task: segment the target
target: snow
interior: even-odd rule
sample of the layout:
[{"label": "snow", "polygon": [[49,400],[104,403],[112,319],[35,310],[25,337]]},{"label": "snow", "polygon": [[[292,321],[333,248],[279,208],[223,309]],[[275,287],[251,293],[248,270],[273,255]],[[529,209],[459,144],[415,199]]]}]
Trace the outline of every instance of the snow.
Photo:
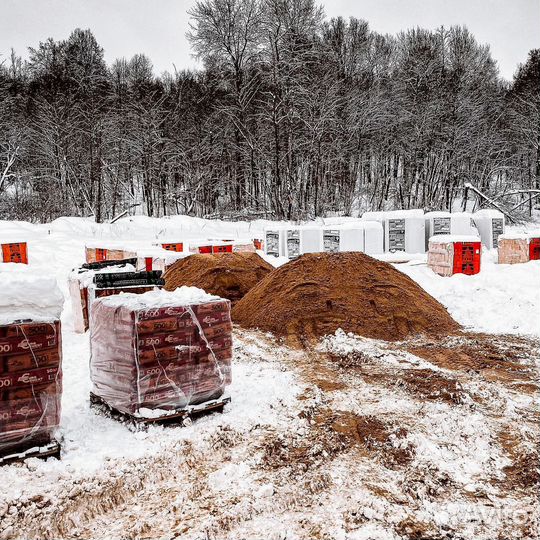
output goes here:
[{"label": "snow", "polygon": [[[217,425],[251,426],[255,420],[274,424],[281,419],[275,415],[274,404],[278,402],[291,403],[302,387],[290,373],[277,370],[273,367],[252,363],[235,366],[233,383],[229,388],[229,393],[233,396],[234,406],[227,405],[224,416],[217,415],[203,418],[195,424],[177,430],[151,425],[147,431],[131,431],[115,420],[98,415],[89,407],[88,398],[91,387],[88,368],[89,351],[88,334],[81,336],[68,332],[63,344],[64,391],[62,401],[62,423],[60,434],[63,446],[62,461],[51,459],[46,462],[38,460],[34,462],[41,473],[35,483],[27,485],[28,477],[21,477],[19,466],[4,466],[0,471],[0,483],[6,487],[1,496],[38,492],[58,479],[67,480],[73,475],[77,477],[92,473],[118,459],[125,463],[143,456],[159,453],[162,448],[176,441],[190,440],[214,429]],[[263,354],[256,345],[255,354]],[[259,392],[264,387],[264,393]]]},{"label": "snow", "polygon": [[522,239],[529,240],[533,238],[540,238],[540,230],[533,230],[526,232],[519,232],[515,231],[509,232],[499,235],[499,240],[503,239],[507,240],[518,239]]},{"label": "snow", "polygon": [[128,246],[134,247],[135,243],[128,241],[122,241],[124,242],[118,241],[91,241],[86,243],[86,248],[100,248],[112,250],[129,250]]},{"label": "snow", "polygon": [[435,235],[429,238],[429,242],[445,243],[466,242],[480,242],[481,240],[479,236],[473,235],[446,234],[445,234]]},{"label": "snow", "polygon": [[[14,321],[28,319],[41,322],[58,320],[61,314],[64,298],[58,286],[55,278],[43,276],[36,272],[30,271],[26,265],[9,263],[0,265],[0,287],[1,291],[0,298],[0,324],[9,324]],[[23,271],[16,271],[23,267]]]},{"label": "snow", "polygon": [[406,218],[423,218],[425,214],[422,209],[411,209],[407,210],[379,211],[367,212],[363,213],[361,219],[370,220],[383,221],[387,219]]},{"label": "snow", "polygon": [[540,261],[532,261],[521,264],[507,265],[497,264],[497,250],[484,250],[482,254],[481,270],[478,274],[470,276],[462,274],[444,277],[436,274],[424,264],[409,263],[396,265],[395,267],[409,276],[446,307],[451,315],[460,323],[470,329],[492,333],[505,333],[540,337]]},{"label": "snow", "polygon": [[381,223],[374,221],[365,221],[358,220],[354,221],[350,221],[345,223],[337,224],[332,225],[328,224],[321,227],[324,230],[355,230],[376,229],[381,229]]},{"label": "snow", "polygon": [[449,217],[451,217],[452,213],[448,211],[430,211],[432,212],[427,212],[424,214],[425,218]]},{"label": "snow", "polygon": [[167,265],[171,264],[175,262],[180,259],[184,258],[189,255],[183,252],[179,252],[168,250],[158,247],[152,248],[147,248],[136,250],[137,257],[141,257],[144,258],[149,257],[162,259]]},{"label": "snow", "polygon": [[259,250],[257,250],[257,254],[267,262],[276,268],[281,266],[289,262],[289,261],[288,257],[283,256],[279,256],[277,257],[273,255],[267,254],[263,251]]},{"label": "snow", "polygon": [[[69,300],[62,311],[63,357],[63,387],[61,428],[62,459],[33,460],[0,468],[0,538],[18,534],[30,537],[121,537],[174,536],[178,538],[295,538],[326,537],[347,540],[400,540],[408,536],[395,531],[398,524],[411,517],[437,531],[430,537],[442,537],[444,529],[449,537],[492,540],[518,512],[535,513],[534,503],[515,494],[500,497],[500,489],[484,480],[500,481],[509,458],[493,443],[501,418],[516,428],[523,440],[535,440],[525,420],[534,406],[534,395],[519,394],[498,384],[487,387],[473,373],[460,382],[467,398],[458,405],[412,399],[399,383],[403,370],[426,369],[448,378],[456,375],[408,352],[395,350],[388,344],[338,332],[305,357],[264,335],[235,329],[233,384],[227,389],[232,399],[223,413],[206,416],[182,427],[152,426],[140,432],[95,412],[89,405],[89,334],[74,334]],[[12,305],[21,293],[50,306],[56,317],[67,293],[67,280],[72,269],[84,262],[84,246],[93,242],[117,242],[152,251],[156,240],[167,238],[182,241],[206,237],[263,238],[264,227],[274,227],[267,221],[229,223],[182,216],[160,219],[141,217],[119,219],[115,224],[97,224],[86,218],[60,218],[46,225],[0,221],[0,235],[28,240],[30,265],[0,264],[0,310],[16,315]],[[426,266],[426,255],[388,254],[379,256],[401,261],[396,266],[442,303],[454,318],[469,330],[540,337],[540,261],[511,265],[498,265],[496,250],[483,250],[481,273],[471,276],[439,277]],[[413,445],[417,452],[407,469],[389,469],[365,453],[318,451],[319,440],[305,439],[316,425],[309,412],[320,406],[393,421],[407,428],[406,437],[391,444]],[[361,374],[356,377],[339,370],[332,374],[350,386],[326,393],[304,377],[299,366],[317,364],[316,354],[345,355],[358,352],[393,384],[379,385]],[[183,288],[171,293],[124,294],[99,301],[149,305],[208,298],[201,289]],[[264,464],[270,442],[275,439],[277,451],[290,452],[291,461],[272,470]],[[293,456],[307,445],[315,460],[295,466]],[[283,257],[269,257],[257,252],[276,267],[289,261]],[[532,226],[509,231],[520,234],[533,230]],[[349,221],[344,218],[329,218],[325,224]],[[49,308],[35,304],[41,315]]]},{"label": "snow", "polygon": [[504,214],[498,210],[494,209],[484,209],[476,211],[473,215],[473,219],[479,218],[483,219],[500,218],[504,218]]},{"label": "snow", "polygon": [[186,306],[196,304],[221,300],[221,298],[207,293],[202,289],[195,287],[182,286],[172,291],[167,291],[163,289],[159,289],[146,292],[142,294],[126,293],[122,293],[95,300],[108,307],[118,307],[122,306],[135,310],[139,310],[164,307]]}]

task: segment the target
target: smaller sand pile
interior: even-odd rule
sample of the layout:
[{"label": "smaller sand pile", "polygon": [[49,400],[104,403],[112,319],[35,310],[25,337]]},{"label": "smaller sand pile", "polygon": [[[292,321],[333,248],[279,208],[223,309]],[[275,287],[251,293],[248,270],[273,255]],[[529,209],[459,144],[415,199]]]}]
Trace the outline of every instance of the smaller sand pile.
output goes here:
[{"label": "smaller sand pile", "polygon": [[439,335],[451,333],[459,329],[459,325],[454,321],[445,308],[412,280],[389,264],[378,261],[360,252],[307,254],[277,269],[263,279],[235,306],[232,315],[235,322],[247,328],[258,328],[287,338],[289,344],[298,345],[333,333],[339,328],[362,336],[390,341],[404,339],[413,334]]},{"label": "smaller sand pile", "polygon": [[239,300],[254,286],[274,268],[255,253],[243,253],[201,254],[192,255],[174,263],[166,272],[164,276],[165,282],[165,289],[170,291],[184,285],[197,287],[202,289],[207,293],[231,300],[233,305]]}]

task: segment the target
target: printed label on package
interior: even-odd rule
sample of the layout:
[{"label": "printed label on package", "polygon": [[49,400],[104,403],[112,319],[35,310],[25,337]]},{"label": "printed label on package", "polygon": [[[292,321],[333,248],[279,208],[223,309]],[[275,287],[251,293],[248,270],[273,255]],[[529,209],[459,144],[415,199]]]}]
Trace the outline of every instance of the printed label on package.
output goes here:
[{"label": "printed label on package", "polygon": [[388,249],[391,251],[405,250],[405,219],[390,219],[388,222],[388,228],[389,232],[388,236],[389,240],[389,244]]},{"label": "printed label on package", "polygon": [[323,243],[324,251],[327,252],[335,253],[339,251],[340,237],[340,230],[325,230],[323,236]]},{"label": "printed label on package", "polygon": [[492,223],[492,232],[493,246],[494,248],[498,247],[498,239],[499,235],[503,234],[503,219],[501,218],[493,218]]},{"label": "printed label on package", "polygon": [[433,235],[444,234],[450,234],[451,230],[451,217],[440,217],[433,219]]},{"label": "printed label on package", "polygon": [[268,231],[266,234],[266,238],[267,254],[277,257],[279,256],[279,233],[276,231]]},{"label": "printed label on package", "polygon": [[287,231],[287,248],[288,258],[291,259],[299,257],[300,253],[300,232],[296,230],[291,231]]}]

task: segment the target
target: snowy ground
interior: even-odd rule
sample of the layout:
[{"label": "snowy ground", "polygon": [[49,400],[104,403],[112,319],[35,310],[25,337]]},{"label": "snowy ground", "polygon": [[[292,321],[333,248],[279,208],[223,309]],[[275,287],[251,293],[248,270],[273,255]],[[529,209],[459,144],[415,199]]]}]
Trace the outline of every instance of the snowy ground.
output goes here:
[{"label": "snowy ground", "polygon": [[[478,276],[443,278],[432,274],[421,257],[397,266],[446,306],[454,318],[470,330],[528,338],[503,337],[486,346],[486,367],[465,370],[475,345],[463,340],[444,344],[408,343],[392,345],[338,333],[324,340],[317,351],[295,352],[275,342],[271,336],[236,329],[232,401],[223,414],[204,417],[190,426],[133,431],[89,409],[88,336],[73,334],[69,302],[63,311],[64,387],[61,435],[63,446],[62,460],[34,460],[0,469],[0,538],[328,538],[357,540],[441,538],[537,538],[536,480],[538,428],[538,345],[534,340],[540,338],[540,261],[515,266],[496,265],[496,252],[484,252],[482,272]],[[145,245],[159,237],[260,236],[264,222],[230,224],[186,218],[155,220],[141,217],[102,227],[79,219],[62,219],[47,225],[0,222],[0,238],[29,240],[30,269],[55,274],[65,295],[67,273],[84,260],[84,243],[98,237],[108,241],[127,238],[134,244]],[[455,366],[448,362],[454,350],[462,363]]]}]

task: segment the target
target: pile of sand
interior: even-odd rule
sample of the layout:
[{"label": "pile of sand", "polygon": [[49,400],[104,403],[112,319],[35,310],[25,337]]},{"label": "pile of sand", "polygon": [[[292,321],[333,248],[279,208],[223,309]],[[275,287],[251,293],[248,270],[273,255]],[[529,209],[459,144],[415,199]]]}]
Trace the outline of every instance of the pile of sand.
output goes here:
[{"label": "pile of sand", "polygon": [[339,328],[362,336],[390,341],[403,339],[414,334],[438,335],[452,333],[460,328],[443,306],[408,277],[389,264],[378,261],[360,252],[307,254],[275,270],[261,281],[235,306],[232,315],[235,322],[247,328],[258,328],[286,338],[290,344],[297,345],[333,333]]},{"label": "pile of sand", "polygon": [[209,293],[231,300],[233,304],[239,300],[255,285],[274,268],[255,253],[223,253],[221,254],[198,254],[187,257],[176,262],[168,269],[164,275],[166,290],[173,290],[183,285],[198,287]]}]

